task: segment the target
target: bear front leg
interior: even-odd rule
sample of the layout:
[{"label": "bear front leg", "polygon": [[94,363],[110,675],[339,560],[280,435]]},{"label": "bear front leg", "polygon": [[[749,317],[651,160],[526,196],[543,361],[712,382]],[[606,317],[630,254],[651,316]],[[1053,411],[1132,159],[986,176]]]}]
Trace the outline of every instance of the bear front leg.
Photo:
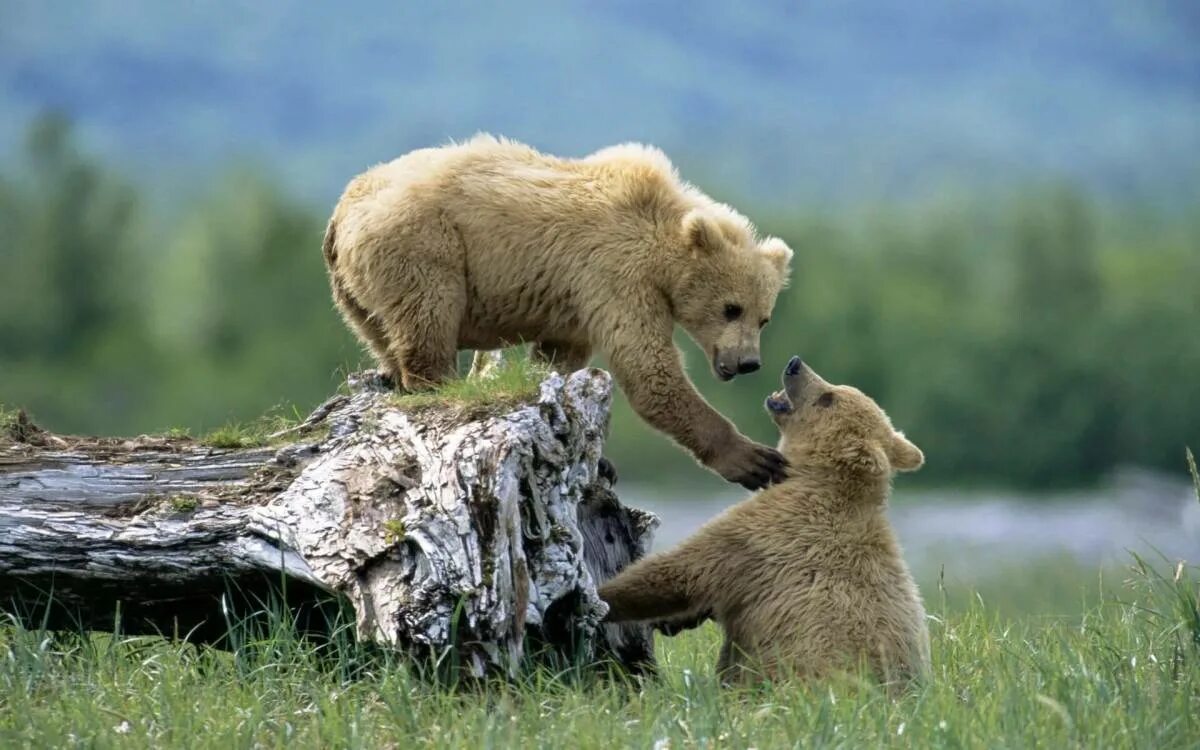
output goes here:
[{"label": "bear front leg", "polygon": [[611,622],[616,622],[665,619],[687,612],[694,606],[689,591],[686,566],[678,558],[677,551],[648,557],[628,567],[615,577],[599,587],[598,594],[610,609],[604,620]]},{"label": "bear front leg", "polygon": [[787,461],[773,448],[759,444],[742,435],[733,424],[709,405],[686,378],[681,362],[681,354],[667,337],[634,346],[617,346],[611,352],[609,358],[617,380],[635,411],[653,426],[669,435],[686,448],[702,463],[729,481],[755,491],[783,479]]}]

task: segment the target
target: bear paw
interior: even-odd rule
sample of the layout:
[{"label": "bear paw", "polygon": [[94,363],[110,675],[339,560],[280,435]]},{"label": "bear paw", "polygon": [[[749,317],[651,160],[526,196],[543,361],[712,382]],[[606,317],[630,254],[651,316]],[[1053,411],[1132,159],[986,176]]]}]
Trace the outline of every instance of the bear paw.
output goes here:
[{"label": "bear paw", "polygon": [[787,463],[785,458],[773,448],[743,438],[731,451],[724,453],[712,467],[725,479],[751,490],[759,490],[773,483],[781,482],[786,476]]}]

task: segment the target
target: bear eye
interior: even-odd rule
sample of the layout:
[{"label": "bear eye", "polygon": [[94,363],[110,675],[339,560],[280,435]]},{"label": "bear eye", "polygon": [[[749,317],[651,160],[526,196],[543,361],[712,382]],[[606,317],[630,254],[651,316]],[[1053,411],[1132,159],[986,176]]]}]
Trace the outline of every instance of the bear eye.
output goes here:
[{"label": "bear eye", "polygon": [[834,401],[834,394],[831,392],[825,392],[814,402],[816,406],[827,407],[832,405]]},{"label": "bear eye", "polygon": [[726,305],[724,309],[724,316],[729,321],[733,321],[739,319],[742,315],[744,311],[742,306],[730,303]]},{"label": "bear eye", "polygon": [[764,318],[759,321],[759,327],[760,329],[765,327],[769,322],[770,318]]}]

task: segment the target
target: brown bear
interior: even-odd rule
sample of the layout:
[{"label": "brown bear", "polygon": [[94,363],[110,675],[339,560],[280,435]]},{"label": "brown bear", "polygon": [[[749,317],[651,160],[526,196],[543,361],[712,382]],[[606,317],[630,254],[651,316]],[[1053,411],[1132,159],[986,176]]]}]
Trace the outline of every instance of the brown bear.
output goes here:
[{"label": "brown bear", "polygon": [[458,349],[491,349],[533,341],[535,354],[568,372],[585,366],[596,349],[603,354],[635,410],[727,480],[757,489],[783,477],[784,460],[777,451],[747,439],[698,394],[684,373],[672,336],[676,322],[707,352],[716,376],[724,381],[759,368],[759,338],[786,278],[792,252],[779,238],[758,238],[748,219],[681,180],[667,158],[655,148],[632,144],[608,148],[580,160],[551,157],[519,143],[481,135],[464,143],[418,150],[369,170],[348,183],[325,233],[324,251],[336,302],[348,323],[374,354],[385,373],[407,389],[426,388],[454,374]]},{"label": "brown bear", "polygon": [[687,625],[711,615],[726,633],[717,669],[728,680],[789,675],[817,679],[865,662],[879,679],[899,686],[929,670],[929,638],[922,601],[885,514],[893,472],[917,470],[924,462],[922,452],[893,427],[887,415],[874,401],[853,387],[830,385],[794,356],[783,373],[784,388],[765,401],[781,433],[780,448],[790,465],[787,479],[726,510],[673,550],[643,558],[600,587],[599,595],[609,606],[608,621],[656,620]]}]

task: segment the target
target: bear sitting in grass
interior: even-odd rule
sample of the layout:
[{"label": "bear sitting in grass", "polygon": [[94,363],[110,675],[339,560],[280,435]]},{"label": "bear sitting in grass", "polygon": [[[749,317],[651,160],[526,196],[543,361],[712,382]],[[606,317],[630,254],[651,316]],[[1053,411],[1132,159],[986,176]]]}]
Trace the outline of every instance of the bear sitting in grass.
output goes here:
[{"label": "bear sitting in grass", "polygon": [[855,387],[830,385],[794,356],[783,373],[784,389],[767,397],[766,406],[781,432],[780,449],[791,465],[788,478],[724,512],[675,549],[640,560],[601,587],[598,594],[609,605],[608,621],[673,620],[711,616],[726,632],[718,667],[723,678],[731,681],[789,676],[818,679],[865,663],[881,681],[900,685],[929,670],[929,638],[922,601],[885,513],[894,472],[915,470],[923,464],[923,453],[894,428],[885,412]]}]

